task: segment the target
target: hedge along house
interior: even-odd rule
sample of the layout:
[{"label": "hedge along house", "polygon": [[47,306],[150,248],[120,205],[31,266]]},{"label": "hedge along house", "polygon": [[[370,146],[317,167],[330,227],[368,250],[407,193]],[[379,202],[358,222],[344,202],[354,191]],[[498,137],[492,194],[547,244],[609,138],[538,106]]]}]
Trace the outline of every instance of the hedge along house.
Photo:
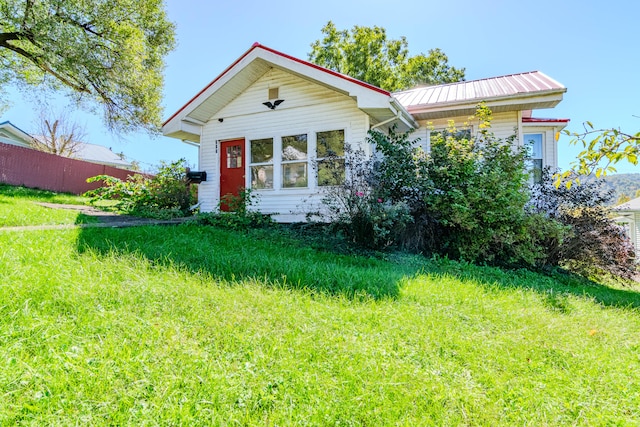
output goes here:
[{"label": "hedge along house", "polygon": [[[531,144],[533,164],[536,168],[557,166],[557,147],[553,135],[568,124],[566,119],[533,119],[529,110],[556,106],[566,90],[561,84],[538,72],[414,89],[393,94],[366,83],[285,54],[256,43],[164,123],[163,134],[199,146],[199,168],[207,173],[207,180],[200,184],[199,197],[202,211],[216,211],[225,194],[238,194],[240,188],[249,188],[259,196],[257,209],[283,222],[304,220],[304,212],[318,207],[324,186],[336,184],[327,174],[325,158],[343,158],[345,144],[373,155],[373,148],[367,142],[367,134],[372,128],[385,132],[395,124],[400,131],[416,129],[415,135],[427,149],[431,129],[444,128],[450,119],[462,124],[473,114],[478,103],[484,101],[494,112],[493,132],[500,137],[517,134],[517,140]],[[477,124],[468,123],[472,132]]]}]

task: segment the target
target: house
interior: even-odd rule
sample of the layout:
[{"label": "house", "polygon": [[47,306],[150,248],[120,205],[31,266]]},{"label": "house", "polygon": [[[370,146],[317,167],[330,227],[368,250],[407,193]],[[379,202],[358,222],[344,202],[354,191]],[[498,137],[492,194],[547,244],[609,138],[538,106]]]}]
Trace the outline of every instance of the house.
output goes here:
[{"label": "house", "polygon": [[77,151],[73,154],[75,158],[89,162],[101,164],[123,169],[132,169],[132,163],[126,160],[123,154],[114,153],[111,149],[101,145],[86,143],[80,143],[77,147]]},{"label": "house", "polygon": [[[534,168],[541,169],[545,166],[557,167],[557,148],[554,134],[567,125],[568,119],[542,119],[532,117],[531,110],[554,107],[561,101],[566,88],[540,71],[420,88],[393,93],[256,43],[166,121],[163,126],[163,134],[199,146],[199,165],[209,178],[200,184],[199,195],[202,212],[217,210],[222,195],[237,194],[239,187],[249,188],[259,196],[258,210],[275,215],[274,219],[284,222],[304,220],[304,210],[320,201],[322,186],[333,184],[322,172],[328,155],[344,156],[344,143],[372,155],[373,149],[366,141],[368,131],[374,128],[385,131],[395,124],[399,131],[416,129],[415,135],[428,145],[430,129],[445,128],[449,119],[463,123],[474,113],[478,103],[484,101],[493,111],[493,131],[499,138],[517,134],[517,144],[530,143]],[[470,123],[472,129],[478,123]]]},{"label": "house", "polygon": [[5,121],[0,124],[0,143],[18,146],[28,148],[31,146],[32,137],[30,135],[11,123],[10,121]]},{"label": "house", "polygon": [[636,198],[617,206],[612,209],[618,216],[614,220],[623,227],[626,233],[629,237],[634,246],[636,255],[636,259],[640,259],[640,248],[639,244],[640,234],[640,198]]},{"label": "house", "polygon": [[[80,160],[125,169],[131,169],[132,164],[124,159],[123,155],[114,153],[111,149],[100,145],[79,142],[75,147],[76,151],[72,157]],[[33,136],[22,130],[9,121],[0,122],[0,143],[18,146],[31,149],[34,138],[43,138],[40,136]]]}]

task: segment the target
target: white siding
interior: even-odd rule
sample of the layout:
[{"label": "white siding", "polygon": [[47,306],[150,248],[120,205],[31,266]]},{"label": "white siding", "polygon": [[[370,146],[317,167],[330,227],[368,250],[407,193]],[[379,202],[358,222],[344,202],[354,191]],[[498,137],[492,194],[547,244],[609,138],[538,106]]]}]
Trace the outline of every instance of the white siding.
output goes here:
[{"label": "white siding", "polygon": [[[356,107],[356,103],[352,98],[308,81],[289,73],[273,68],[224,108],[203,127],[200,152],[200,169],[207,171],[209,180],[200,184],[199,195],[202,211],[215,211],[219,202],[219,141],[244,138],[247,142],[252,139],[274,138],[274,142],[283,136],[307,133],[309,140],[309,155],[314,160],[315,132],[344,129],[346,142],[353,147],[363,147],[369,125],[368,116]],[[317,210],[320,198],[315,183],[315,172],[309,171],[309,188],[280,188],[253,191],[259,198],[258,209],[265,213],[277,213],[276,219],[283,221],[303,220],[305,212]],[[274,111],[261,104],[268,100],[268,88],[279,87],[279,99],[285,100]],[[248,144],[245,144],[245,169],[247,188],[250,183]],[[274,169],[274,175],[281,173],[278,169]],[[277,164],[278,152],[273,155]],[[274,176],[274,181],[280,181]]]},{"label": "white siding", "polygon": [[[496,137],[501,138],[507,138],[518,133],[518,116],[517,112],[507,112],[503,113],[493,113],[492,124],[491,128]],[[428,129],[431,126],[436,129],[442,129],[448,126],[449,120],[453,120],[457,127],[461,127],[466,123],[471,125],[474,133],[478,131],[479,120],[471,120],[466,116],[458,116],[449,118],[439,119],[428,121],[419,121],[420,127],[415,133],[415,137],[425,138]]]},{"label": "white siding", "polygon": [[558,168],[557,149],[557,143],[555,139],[555,134],[557,129],[550,127],[529,126],[525,124],[523,127],[523,134],[536,133],[543,135],[543,167],[549,166],[553,171]]},{"label": "white siding", "polygon": [[[557,156],[557,145],[555,138],[556,129],[552,127],[544,127],[529,125],[521,125],[519,128],[519,115],[516,111],[512,112],[495,113],[492,115],[491,130],[497,138],[507,139],[515,134],[517,137],[515,144],[522,145],[521,138],[524,133],[541,133],[543,136],[543,166],[549,166],[553,169],[557,168],[558,161]],[[429,126],[439,129],[445,128],[448,124],[449,120],[453,120],[458,127],[462,127],[463,124],[467,123],[472,126],[473,133],[478,131],[479,120],[469,120],[469,117],[458,116],[460,117],[454,117],[429,121],[420,121],[420,127],[412,136],[421,138],[423,145],[426,138]]]}]

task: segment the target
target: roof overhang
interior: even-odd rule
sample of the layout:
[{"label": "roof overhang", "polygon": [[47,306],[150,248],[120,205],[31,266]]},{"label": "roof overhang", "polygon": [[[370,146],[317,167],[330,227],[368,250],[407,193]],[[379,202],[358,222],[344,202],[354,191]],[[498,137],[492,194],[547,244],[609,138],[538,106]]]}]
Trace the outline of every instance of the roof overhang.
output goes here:
[{"label": "roof overhang", "polygon": [[481,98],[450,103],[444,102],[424,105],[412,106],[407,108],[408,112],[412,114],[415,119],[420,120],[427,120],[452,117],[457,116],[469,116],[475,114],[478,104],[485,103],[494,113],[549,108],[555,107],[562,99],[566,89],[540,93],[539,92],[532,96],[509,96],[485,99]]},{"label": "roof overhang", "polygon": [[372,125],[396,118],[400,128],[418,127],[412,116],[387,91],[350,77],[282,53],[256,43],[238,59],[167,120],[162,126],[163,135],[183,140],[199,143],[202,127],[206,123],[222,109],[272,68],[277,68],[350,97],[356,101],[358,108],[370,116]]},{"label": "roof overhang", "polygon": [[14,145],[19,145],[25,147],[31,147],[32,136],[27,133],[11,123],[9,120],[4,122],[0,123],[0,130],[1,128],[15,137],[11,139],[7,139],[0,137],[0,142],[3,142]]}]

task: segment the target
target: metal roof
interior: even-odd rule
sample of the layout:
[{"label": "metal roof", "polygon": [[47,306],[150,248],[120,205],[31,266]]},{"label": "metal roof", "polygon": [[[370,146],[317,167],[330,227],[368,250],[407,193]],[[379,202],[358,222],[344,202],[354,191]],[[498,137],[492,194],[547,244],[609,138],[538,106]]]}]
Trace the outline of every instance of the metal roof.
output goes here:
[{"label": "metal roof", "polygon": [[[501,76],[477,80],[459,82],[441,85],[420,87],[391,94],[411,113],[417,115],[438,109],[449,107],[447,111],[453,109],[457,106],[469,106],[484,101],[489,103],[507,100],[518,109],[537,108],[549,108],[555,106],[562,98],[562,93],[566,92],[566,88],[560,83],[539,71],[533,71],[524,73]],[[530,97],[529,101],[514,103],[514,99],[525,100]],[[546,95],[552,95],[550,99],[542,99]]]},{"label": "metal roof", "polygon": [[130,167],[131,163],[124,160],[117,154],[112,151],[109,148],[99,145],[87,143],[80,143],[77,147],[77,151],[73,154],[77,159],[91,162],[120,167]]}]

